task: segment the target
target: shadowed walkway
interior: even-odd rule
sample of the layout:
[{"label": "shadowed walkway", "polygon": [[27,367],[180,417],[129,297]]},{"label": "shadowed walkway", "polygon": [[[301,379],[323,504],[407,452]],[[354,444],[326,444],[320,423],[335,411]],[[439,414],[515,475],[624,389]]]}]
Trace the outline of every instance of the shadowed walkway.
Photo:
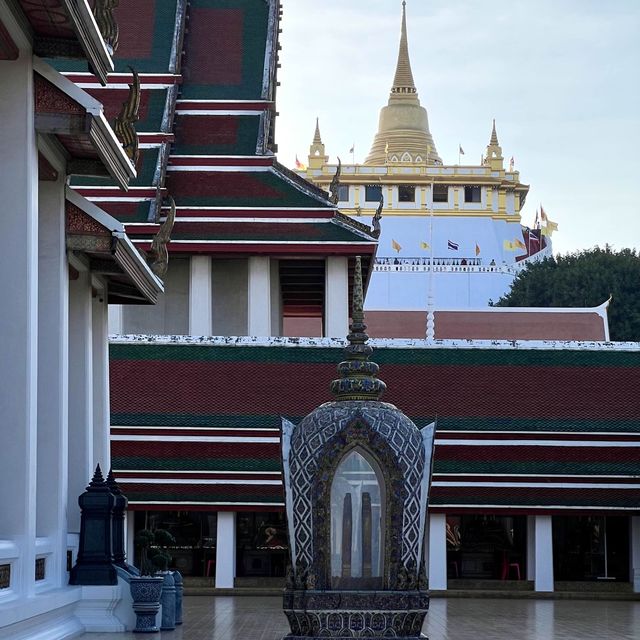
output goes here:
[{"label": "shadowed walkway", "polygon": [[[640,627],[640,601],[578,601],[470,599],[451,599],[439,598],[433,600],[423,632],[432,640],[638,640]],[[115,634],[85,634],[81,637],[87,640],[139,640],[143,637],[170,640],[278,640],[289,631],[282,609],[281,597],[217,597],[193,596],[185,598],[184,624],[173,631],[145,635],[129,633]]]}]

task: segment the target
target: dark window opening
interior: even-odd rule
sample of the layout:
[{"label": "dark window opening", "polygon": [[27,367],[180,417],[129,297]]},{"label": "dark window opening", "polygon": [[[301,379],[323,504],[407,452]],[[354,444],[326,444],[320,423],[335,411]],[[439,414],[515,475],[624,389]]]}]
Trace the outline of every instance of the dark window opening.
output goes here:
[{"label": "dark window opening", "polygon": [[448,202],[448,193],[449,187],[446,185],[434,185],[433,196],[433,202],[437,202],[440,203],[444,202]]},{"label": "dark window opening", "polygon": [[347,185],[339,185],[338,190],[338,200],[342,202],[344,202],[349,200],[349,186]]},{"label": "dark window opening", "polygon": [[481,203],[481,188],[478,186],[465,186],[465,203]]},{"label": "dark window opening", "polygon": [[399,202],[415,202],[415,187],[408,185],[400,185],[398,188],[398,196]]},{"label": "dark window opening", "polygon": [[365,188],[365,201],[370,202],[379,202],[382,196],[382,187],[379,185],[366,185]]}]

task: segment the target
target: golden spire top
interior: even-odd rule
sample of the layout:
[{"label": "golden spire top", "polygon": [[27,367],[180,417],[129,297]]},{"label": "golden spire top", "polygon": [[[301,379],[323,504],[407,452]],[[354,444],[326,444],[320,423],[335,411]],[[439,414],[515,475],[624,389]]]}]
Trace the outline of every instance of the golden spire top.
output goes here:
[{"label": "golden spire top", "polygon": [[414,82],[410,64],[408,49],[406,10],[406,2],[402,2],[402,20],[400,44],[396,71],[387,106],[383,107],[380,113],[378,131],[375,137],[369,154],[365,160],[365,165],[380,165],[401,163],[420,164],[442,164],[429,129],[427,110],[421,106]]},{"label": "golden spire top", "polygon": [[498,138],[497,136],[495,118],[493,120],[493,125],[492,132],[490,140],[490,146],[499,146]]},{"label": "golden spire top", "polygon": [[498,140],[496,129],[495,119],[493,119],[492,131],[490,141],[487,147],[484,163],[485,166],[490,166],[493,171],[499,171],[504,169],[502,150]]},{"label": "golden spire top", "polygon": [[406,22],[406,2],[403,0],[402,7],[402,21],[401,34],[398,57],[395,75],[391,92],[392,94],[401,93],[416,94],[416,89],[412,74],[408,50],[408,44]]},{"label": "golden spire top", "polygon": [[322,144],[322,142],[319,127],[319,119],[317,116],[316,120],[316,124],[314,136],[313,140],[313,144]]}]

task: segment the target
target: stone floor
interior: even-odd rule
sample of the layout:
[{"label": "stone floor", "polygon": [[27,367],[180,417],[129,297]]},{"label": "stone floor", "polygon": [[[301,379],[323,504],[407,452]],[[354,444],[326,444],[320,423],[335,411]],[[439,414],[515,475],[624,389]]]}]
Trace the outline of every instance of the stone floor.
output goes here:
[{"label": "stone floor", "polygon": [[[423,632],[432,640],[640,640],[640,601],[521,600],[479,599],[453,599],[440,598],[431,600],[431,607]],[[85,640],[140,640],[145,637],[166,640],[278,640],[289,631],[282,610],[281,597],[217,597],[193,596],[185,598],[184,624],[173,631],[144,635],[130,633],[114,634],[91,633],[80,636]]]}]

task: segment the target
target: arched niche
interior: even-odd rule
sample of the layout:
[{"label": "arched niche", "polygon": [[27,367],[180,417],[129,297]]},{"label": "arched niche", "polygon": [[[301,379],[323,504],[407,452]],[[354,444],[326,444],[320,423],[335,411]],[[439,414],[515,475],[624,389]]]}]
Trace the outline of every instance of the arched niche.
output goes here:
[{"label": "arched niche", "polygon": [[381,588],[384,571],[384,527],[386,506],[386,493],[384,479],[378,461],[365,449],[357,445],[345,453],[336,468],[331,487],[330,502],[331,526],[330,539],[330,572],[332,589],[362,589]]},{"label": "arched niche", "polygon": [[[397,455],[386,439],[364,420],[356,419],[334,436],[328,439],[317,453],[318,466],[314,471],[312,481],[312,513],[313,553],[311,569],[317,589],[390,588],[396,584],[400,567],[403,544],[403,525],[404,503],[407,493],[403,472]],[[382,541],[379,576],[368,578],[366,583],[362,576],[349,576],[359,581],[358,586],[348,580],[332,580],[332,491],[339,467],[354,452],[361,456],[373,471],[380,490],[381,507],[380,536]],[[352,513],[355,500],[352,495]]]},{"label": "arched niche", "polygon": [[411,162],[412,160],[412,159],[411,155],[407,152],[402,153],[401,162]]}]

